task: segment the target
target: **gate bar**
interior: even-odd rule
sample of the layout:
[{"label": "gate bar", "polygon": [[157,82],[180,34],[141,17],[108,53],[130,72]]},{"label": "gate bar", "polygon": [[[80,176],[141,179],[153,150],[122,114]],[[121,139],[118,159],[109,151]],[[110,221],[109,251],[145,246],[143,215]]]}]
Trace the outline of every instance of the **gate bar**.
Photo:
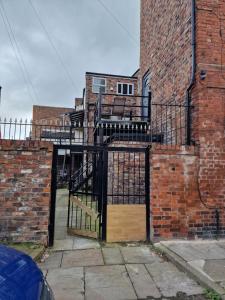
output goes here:
[{"label": "gate bar", "polygon": [[51,248],[53,246],[54,242],[54,237],[55,219],[55,214],[56,198],[57,180],[57,157],[58,151],[57,147],[53,146],[53,150],[52,167],[51,189],[51,194],[50,213],[48,230],[49,234],[48,244]]},{"label": "gate bar", "polygon": [[103,168],[102,179],[103,177],[102,186],[102,199],[101,197],[102,205],[102,235],[101,237],[103,241],[106,241],[106,236],[107,232],[106,227],[107,229],[107,195],[108,173],[108,150],[106,147],[103,152]]},{"label": "gate bar", "polygon": [[150,241],[150,150],[151,146],[150,145],[146,148],[145,155],[145,184],[146,202],[146,238],[149,243]]}]

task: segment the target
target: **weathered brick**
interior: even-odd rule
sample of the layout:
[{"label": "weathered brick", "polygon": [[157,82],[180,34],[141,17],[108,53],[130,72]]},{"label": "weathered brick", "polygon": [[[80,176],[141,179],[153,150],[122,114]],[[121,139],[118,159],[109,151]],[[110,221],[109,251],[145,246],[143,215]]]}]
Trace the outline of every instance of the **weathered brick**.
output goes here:
[{"label": "weathered brick", "polygon": [[[22,242],[33,241],[47,244],[48,238],[48,225],[49,219],[50,197],[52,145],[46,142],[40,142],[30,143],[30,141],[12,141],[0,140],[1,146],[0,159],[4,157],[4,168],[0,168],[1,173],[0,196],[0,239],[12,239],[13,241]],[[41,175],[38,168],[40,162],[48,167],[42,169]]]}]

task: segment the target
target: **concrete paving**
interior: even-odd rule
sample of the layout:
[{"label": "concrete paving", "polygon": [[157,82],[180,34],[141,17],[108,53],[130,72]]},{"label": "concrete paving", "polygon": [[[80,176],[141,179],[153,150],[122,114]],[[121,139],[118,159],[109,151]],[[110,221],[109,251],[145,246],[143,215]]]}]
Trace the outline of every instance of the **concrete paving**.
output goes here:
[{"label": "concrete paving", "polygon": [[[194,281],[171,264],[167,262],[150,250],[149,246],[130,244],[129,246],[113,245],[105,245],[105,247],[101,247],[98,241],[81,237],[68,236],[66,227],[67,219],[68,191],[64,190],[58,190],[57,192],[54,247],[48,251],[50,256],[46,255],[44,262],[39,264],[53,290],[54,294],[56,300],[123,300],[146,299],[158,299],[165,300],[170,298],[182,300],[200,300],[205,299],[202,295],[204,290]],[[222,253],[218,259],[223,258]]]},{"label": "concrete paving", "polygon": [[69,300],[73,299],[84,300],[119,300],[152,299],[176,299],[187,300],[194,299],[206,299],[202,296],[203,290],[195,281],[191,279],[184,273],[180,271],[172,264],[157,255],[151,251],[150,247],[143,245],[132,247],[123,246],[95,248],[90,249],[87,240],[87,249],[79,250],[63,250],[57,251],[51,250],[43,263],[38,264],[45,272],[47,280],[52,288],[56,300]]},{"label": "concrete paving", "polygon": [[56,270],[52,270],[50,269],[47,275],[47,279],[49,284],[54,292],[55,300],[71,300],[75,299],[78,300],[83,300],[84,298],[84,279],[83,281],[84,272],[83,268],[82,268],[76,267],[78,268],[70,268],[66,269],[62,268],[58,269],[56,274]]},{"label": "concrete paving", "polygon": [[74,267],[81,266],[97,266],[104,265],[104,263],[101,251],[100,249],[88,249],[86,250],[66,251],[64,252],[62,262],[62,267],[65,268],[66,268],[74,266]]},{"label": "concrete paving", "polygon": [[162,242],[156,245],[157,247],[161,247],[167,254],[169,258],[179,265],[183,270],[187,270],[191,274],[207,287],[211,288],[223,296],[223,299],[225,299],[225,240],[198,240],[194,241],[170,241]]}]

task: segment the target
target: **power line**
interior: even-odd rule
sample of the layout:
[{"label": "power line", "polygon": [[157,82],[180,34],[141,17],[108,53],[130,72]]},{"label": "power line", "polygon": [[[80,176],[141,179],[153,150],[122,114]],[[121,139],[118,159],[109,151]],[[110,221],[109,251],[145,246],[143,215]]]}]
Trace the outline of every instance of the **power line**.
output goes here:
[{"label": "power line", "polygon": [[135,45],[139,47],[139,44],[135,37],[129,32],[129,31],[120,21],[115,15],[102,1],[103,0],[97,0],[99,3],[106,11],[114,20],[128,35],[130,39],[134,44],[135,42]]},{"label": "power line", "polygon": [[[29,74],[27,70],[18,45],[14,34],[5,10],[3,5],[2,0],[0,0],[0,13],[4,24],[8,35],[9,37],[10,43],[13,50],[23,77],[27,90],[30,96],[33,100],[34,101],[36,97],[36,94],[32,83],[29,77]],[[30,84],[30,87],[34,95],[30,92],[29,86]]]},{"label": "power line", "polygon": [[70,82],[73,87],[73,88],[77,89],[77,87],[74,80],[73,79],[64,62],[52,39],[49,32],[48,31],[41,18],[38,11],[37,10],[33,4],[31,0],[28,0],[39,22],[42,28],[45,33],[48,40],[50,44],[54,50],[57,57],[63,68],[66,75]]}]

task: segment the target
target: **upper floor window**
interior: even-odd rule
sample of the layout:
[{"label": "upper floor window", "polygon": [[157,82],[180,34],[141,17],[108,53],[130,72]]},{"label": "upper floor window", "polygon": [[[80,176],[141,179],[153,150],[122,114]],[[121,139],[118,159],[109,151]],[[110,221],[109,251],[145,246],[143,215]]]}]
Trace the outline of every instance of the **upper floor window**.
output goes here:
[{"label": "upper floor window", "polygon": [[92,92],[94,93],[98,93],[100,92],[100,88],[103,94],[104,93],[106,92],[106,80],[105,78],[93,77],[92,88]]},{"label": "upper floor window", "polygon": [[134,84],[122,83],[117,83],[117,94],[124,95],[133,95],[134,93]]}]

